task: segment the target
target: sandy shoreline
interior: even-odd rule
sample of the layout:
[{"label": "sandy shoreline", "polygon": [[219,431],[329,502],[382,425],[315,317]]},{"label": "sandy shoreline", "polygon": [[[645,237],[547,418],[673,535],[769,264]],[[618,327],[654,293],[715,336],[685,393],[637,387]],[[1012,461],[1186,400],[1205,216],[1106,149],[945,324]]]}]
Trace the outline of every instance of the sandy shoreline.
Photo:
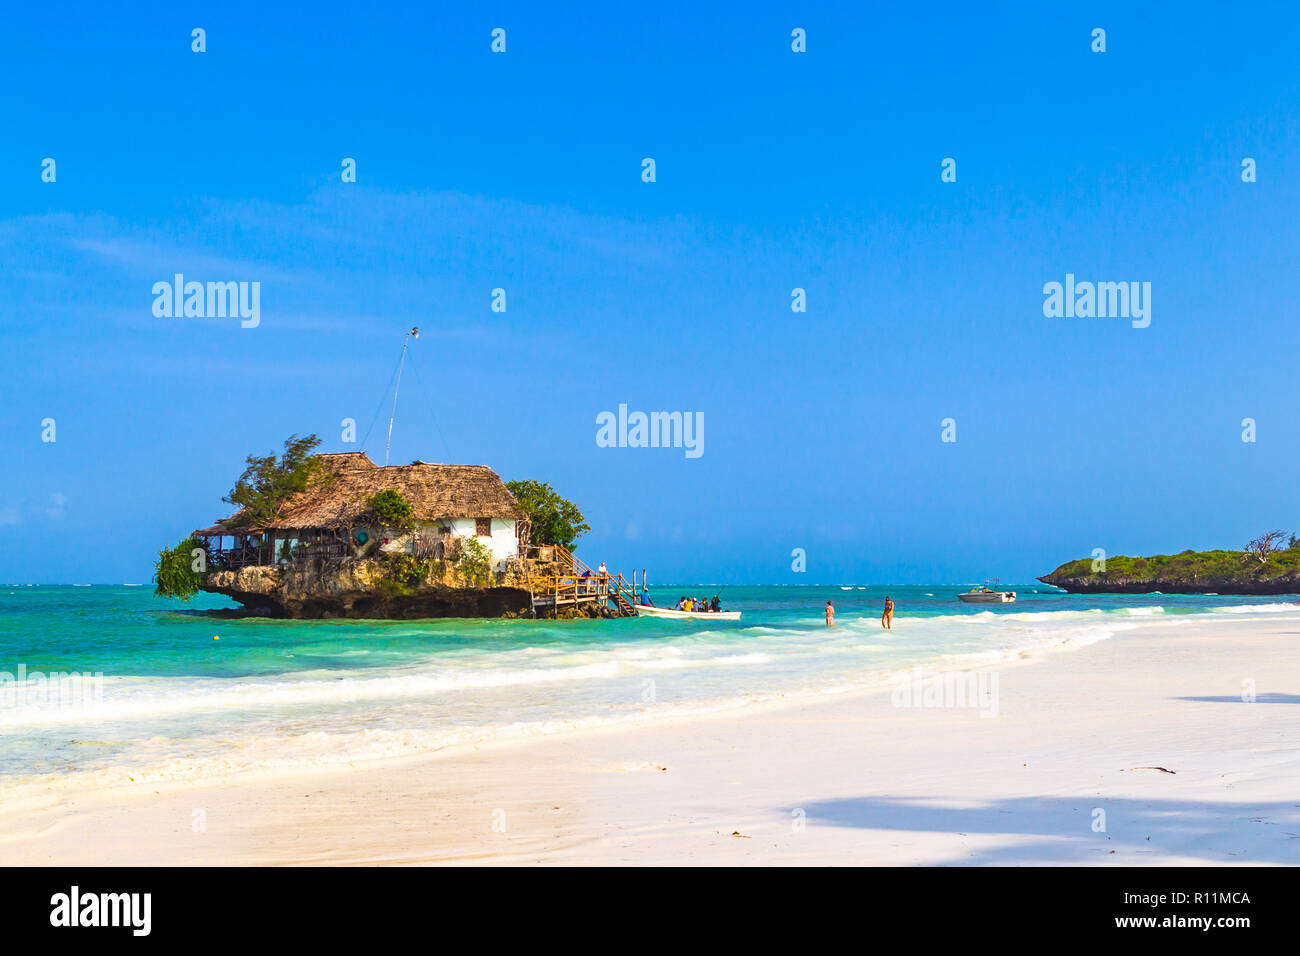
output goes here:
[{"label": "sandy shoreline", "polygon": [[[157,792],[81,794],[48,807],[0,814],[0,843],[10,864],[113,865],[528,863],[573,864],[1288,864],[1300,862],[1300,622],[1282,614],[1275,620],[1214,621],[1155,620],[1076,650],[1039,652],[1022,665],[996,665],[998,716],[981,718],[979,708],[896,707],[889,690],[741,710],[656,725],[542,738],[283,778],[179,786]],[[1256,702],[1241,701],[1246,680],[1254,680]]]}]

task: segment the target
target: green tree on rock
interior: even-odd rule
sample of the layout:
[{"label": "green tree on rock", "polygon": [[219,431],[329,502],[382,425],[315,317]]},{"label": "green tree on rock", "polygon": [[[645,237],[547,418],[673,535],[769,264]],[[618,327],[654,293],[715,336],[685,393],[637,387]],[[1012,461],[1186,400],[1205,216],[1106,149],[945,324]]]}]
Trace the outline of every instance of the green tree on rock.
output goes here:
[{"label": "green tree on rock", "polygon": [[367,499],[367,506],[381,527],[404,531],[410,531],[415,527],[414,512],[410,503],[400,491],[395,489],[389,489],[374,494]]},{"label": "green tree on rock", "polygon": [[461,539],[460,555],[457,561],[457,566],[468,582],[477,584],[490,582],[493,561],[491,552],[476,538],[468,537]]},{"label": "green tree on rock", "polygon": [[530,521],[530,543],[536,545],[560,545],[572,549],[578,537],[591,530],[577,506],[558,495],[549,484],[532,480],[516,480],[507,483],[507,488],[517,500]]},{"label": "green tree on rock", "polygon": [[321,442],[314,433],[300,438],[292,434],[284,443],[284,452],[277,458],[274,453],[267,456],[247,455],[245,470],[232,490],[223,500],[242,509],[228,526],[232,529],[262,527],[279,516],[289,499],[317,479],[325,480],[329,477],[324,465],[312,452]]}]

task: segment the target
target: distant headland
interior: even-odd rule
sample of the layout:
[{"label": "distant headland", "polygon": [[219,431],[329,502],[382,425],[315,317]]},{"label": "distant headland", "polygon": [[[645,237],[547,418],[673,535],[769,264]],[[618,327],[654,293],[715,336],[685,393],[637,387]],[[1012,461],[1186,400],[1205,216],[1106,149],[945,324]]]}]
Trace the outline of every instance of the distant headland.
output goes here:
[{"label": "distant headland", "polygon": [[1244,550],[1184,551],[1178,554],[1143,557],[1120,556],[1085,558],[1066,563],[1038,580],[1073,593],[1162,593],[1265,595],[1300,593],[1300,540],[1292,534],[1284,545],[1285,532],[1273,531],[1251,541]]}]

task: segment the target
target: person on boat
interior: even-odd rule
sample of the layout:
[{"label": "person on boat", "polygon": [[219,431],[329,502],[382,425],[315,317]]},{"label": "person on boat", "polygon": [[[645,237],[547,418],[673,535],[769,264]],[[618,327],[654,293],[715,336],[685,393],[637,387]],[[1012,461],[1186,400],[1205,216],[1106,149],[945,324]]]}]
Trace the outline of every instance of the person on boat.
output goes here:
[{"label": "person on boat", "polygon": [[721,612],[720,602],[718,595],[715,595],[712,600],[710,607],[711,612]]},{"label": "person on boat", "polygon": [[894,603],[891,596],[887,596],[885,600],[884,608],[881,620],[882,627],[886,629],[892,629],[892,619],[894,612]]},{"label": "person on boat", "polygon": [[682,610],[689,612],[694,612],[694,600],[690,598],[686,598]]},{"label": "person on boat", "polygon": [[679,611],[684,610],[685,606],[686,599],[684,596],[679,598],[679,600],[674,607],[674,609]]},{"label": "person on boat", "polygon": [[641,602],[643,606],[652,607],[656,606],[646,591],[643,590],[641,597]]},{"label": "person on boat", "polygon": [[825,614],[826,624],[828,626],[833,626],[834,622],[834,617],[835,611],[832,602],[828,600],[826,604]]}]

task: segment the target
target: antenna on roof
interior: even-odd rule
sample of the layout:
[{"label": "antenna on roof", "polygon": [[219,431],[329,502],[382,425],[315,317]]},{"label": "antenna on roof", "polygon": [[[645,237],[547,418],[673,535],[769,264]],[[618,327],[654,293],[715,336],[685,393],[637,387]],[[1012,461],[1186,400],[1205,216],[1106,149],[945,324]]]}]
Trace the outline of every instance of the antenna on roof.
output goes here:
[{"label": "antenna on roof", "polygon": [[418,338],[419,331],[418,327],[414,327],[405,335],[394,392],[393,408],[389,423],[384,465],[388,467],[393,424],[395,417],[398,393],[404,360],[410,338]]}]

